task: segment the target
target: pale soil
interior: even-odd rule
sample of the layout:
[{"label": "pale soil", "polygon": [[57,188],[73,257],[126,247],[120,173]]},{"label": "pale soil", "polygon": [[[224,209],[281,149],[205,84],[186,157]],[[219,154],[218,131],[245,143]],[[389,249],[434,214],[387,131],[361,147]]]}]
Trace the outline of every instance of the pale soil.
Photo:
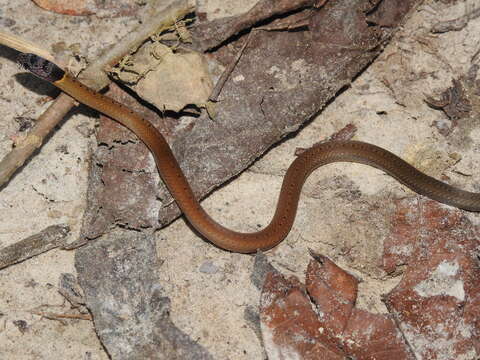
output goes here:
[{"label": "pale soil", "polygon": [[[480,19],[471,20],[465,30],[438,35],[429,34],[430,26],[440,20],[452,19],[463,12],[463,3],[449,9],[439,2],[427,1],[415,13],[381,56],[344,92],[313,121],[296,135],[273,149],[239,177],[210,196],[203,204],[217,220],[237,230],[254,231],[258,224],[266,224],[271,216],[284,172],[293,159],[295,148],[309,146],[351,123],[358,127],[356,139],[374,143],[390,150],[435,176],[447,174],[452,182],[471,190],[480,180],[477,158],[480,141],[480,130],[472,126],[462,126],[447,139],[431,124],[446,115],[431,109],[423,102],[424,94],[438,94],[451,84],[451,79],[467,73],[473,55],[480,47]],[[294,229],[283,244],[268,253],[269,259],[279,270],[302,277],[309,259],[308,248],[327,255],[362,279],[359,306],[374,312],[385,312],[380,295],[389,291],[400,278],[386,278],[376,265],[382,251],[382,237],[388,229],[388,218],[362,222],[361,211],[369,211],[365,203],[387,203],[383,200],[413,194],[379,171],[361,165],[339,164],[328,166],[313,174],[306,184]],[[161,283],[172,302],[172,319],[177,326],[203,345],[218,359],[261,359],[263,355],[260,341],[245,316],[246,309],[258,306],[259,292],[249,280],[253,257],[224,252],[199,239],[181,219],[158,233],[158,253],[163,263],[159,271]],[[73,252],[56,250],[2,270],[0,276],[0,359],[108,359],[96,336],[91,321],[67,320],[65,324],[34,315],[30,312],[45,304],[51,312],[63,313],[69,306],[57,292],[60,273],[74,273]],[[95,119],[75,112],[52,136],[39,152],[0,193],[0,248],[38,232],[51,224],[68,223],[72,228],[72,241],[78,233],[85,201],[89,149],[95,142],[86,130],[93,129]],[[135,24],[135,19],[74,18],[47,13],[26,0],[0,0],[0,19],[14,19],[17,24],[5,29],[42,44],[48,49],[57,46],[76,46],[80,54],[92,58],[100,48],[117,40]],[[14,75],[24,72],[8,57],[0,57],[0,113],[0,157],[7,153],[19,127],[14,118],[21,116],[35,118],[46,108],[39,95],[20,84]],[[256,1],[204,1],[201,7],[213,17],[229,15],[244,11]],[[361,191],[361,199],[352,203],[337,198],[334,184]],[[461,161],[453,165],[451,159],[454,152],[461,155]],[[463,146],[465,136],[473,141],[473,146]],[[345,248],[352,248],[357,254],[346,256]],[[19,325],[18,320],[26,321],[26,331]],[[469,215],[472,220],[478,221],[477,215]]]}]

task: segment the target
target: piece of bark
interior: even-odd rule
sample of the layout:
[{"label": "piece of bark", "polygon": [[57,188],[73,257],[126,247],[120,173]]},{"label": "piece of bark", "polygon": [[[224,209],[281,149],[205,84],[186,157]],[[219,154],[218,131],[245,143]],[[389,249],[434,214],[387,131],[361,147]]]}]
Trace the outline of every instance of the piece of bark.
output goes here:
[{"label": "piece of bark", "polygon": [[[350,84],[354,77],[376,57],[406,15],[419,2],[415,0],[403,2],[400,6],[395,0],[384,0],[379,4],[364,0],[339,0],[328,2],[319,10],[305,9],[309,14],[309,26],[296,31],[255,31],[250,37],[250,41],[219,94],[214,122],[205,111],[198,116],[157,112],[171,146],[197,197],[202,198],[215,188],[243,170],[272,145],[316,115],[337,92]],[[144,202],[145,196],[152,193],[151,184],[158,181],[150,166],[146,172],[152,176],[144,179],[147,190],[139,202],[132,201],[132,209],[138,209],[143,202],[145,208],[140,211],[115,211],[117,198],[119,209],[125,202],[125,193],[139,193],[137,182],[129,192],[129,180],[121,167],[115,172],[109,163],[100,161],[96,169],[92,169],[87,209],[80,239],[76,246],[105,232],[116,223],[125,224],[131,228],[148,227],[158,228],[174,219],[181,212],[161,185],[156,195],[162,203],[156,201]],[[218,62],[226,66],[233,61],[249,35],[232,39],[228,45],[208,54],[212,68],[218,70]],[[109,204],[103,204],[101,199],[95,198],[103,186],[102,182],[114,184],[118,188],[111,190],[112,196],[106,198]],[[369,21],[371,17],[376,16],[377,21],[393,15],[395,20],[390,27],[380,27]],[[215,28],[216,22],[201,25],[205,35]],[[124,163],[135,164],[139,160],[137,155],[125,158]],[[194,43],[206,40],[193,28]],[[130,141],[131,135],[116,138],[116,144]],[[275,19],[267,11],[262,26]],[[120,155],[116,147],[112,149],[111,159],[117,159]],[[152,216],[159,208],[158,221]],[[110,170],[108,174],[103,172],[103,168]],[[97,154],[106,150],[99,149]]]},{"label": "piece of bark", "polygon": [[117,359],[212,359],[207,351],[181,331],[169,319],[169,299],[163,296],[156,273],[159,267],[154,237],[131,231],[129,232],[117,232],[89,244],[76,251],[75,264],[80,284],[85,292],[86,304],[92,313],[97,334],[111,357]]},{"label": "piece of bark", "polygon": [[55,248],[63,246],[70,231],[70,228],[66,225],[54,225],[48,227],[36,234],[19,241],[0,250],[0,269],[4,268],[8,266],[25,260]]},{"label": "piece of bark", "polygon": [[[171,196],[165,187],[158,187],[160,181],[153,158],[148,150],[132,132],[125,128],[118,125],[110,119],[101,116],[97,139],[100,145],[94,155],[90,163],[88,192],[89,206],[83,218],[82,235],[78,241],[70,246],[77,246],[84,242],[84,238],[95,238],[113,225],[119,225],[123,227],[140,229],[148,227],[157,222],[158,215],[161,205],[160,199],[167,203],[172,201]],[[164,135],[169,140],[171,122],[165,119],[161,119],[154,111],[140,105],[133,97],[122,91],[116,85],[111,84],[108,94],[140,113],[142,117],[154,124]]]},{"label": "piece of bark", "polygon": [[266,277],[268,273],[276,271],[274,267],[269,263],[266,255],[262,251],[258,251],[255,256],[254,269],[251,274],[250,279],[254,285],[258,289],[262,289]]},{"label": "piece of bark", "polygon": [[260,0],[247,12],[237,16],[215,20],[209,23],[199,24],[195,30],[197,37],[196,41],[199,49],[206,51],[218,46],[231,37],[247,29],[260,22],[309,7],[320,7],[328,0],[282,0],[278,1],[268,0]]}]

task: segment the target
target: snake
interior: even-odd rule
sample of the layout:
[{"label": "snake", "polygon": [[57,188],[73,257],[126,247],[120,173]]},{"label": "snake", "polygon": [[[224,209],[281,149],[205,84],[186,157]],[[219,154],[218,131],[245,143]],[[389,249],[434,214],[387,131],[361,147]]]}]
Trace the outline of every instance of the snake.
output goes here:
[{"label": "snake", "polygon": [[20,53],[18,60],[20,65],[37,76],[49,82],[79,102],[115,120],[133,132],[148,148],[152,154],[161,177],[181,211],[193,227],[209,241],[218,247],[232,252],[249,253],[271,249],[281,242],[288,234],[293,226],[303,185],[310,174],[316,169],[327,164],[337,162],[347,162],[365,164],[381,170],[415,192],[436,201],[462,209],[476,212],[480,211],[480,194],[462,190],[427,175],[389,151],[375,145],[360,141],[350,140],[320,142],[298,155],[288,168],[284,177],[273,217],[267,226],[256,232],[246,233],[234,231],[223,226],[210,217],[198,200],[164,136],[149,122],[140,115],[124,105],[109,97],[99,93],[83,84],[73,76],[51,61],[30,53]]}]

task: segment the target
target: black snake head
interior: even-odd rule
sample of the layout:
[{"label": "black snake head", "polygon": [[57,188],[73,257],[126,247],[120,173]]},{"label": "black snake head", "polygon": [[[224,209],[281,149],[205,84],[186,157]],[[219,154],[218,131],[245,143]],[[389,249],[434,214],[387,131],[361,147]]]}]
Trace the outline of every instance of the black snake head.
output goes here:
[{"label": "black snake head", "polygon": [[35,75],[41,78],[50,82],[55,82],[63,78],[65,71],[52,62],[41,57],[37,55],[29,53],[20,53],[18,57],[18,62],[22,67],[31,72]]}]

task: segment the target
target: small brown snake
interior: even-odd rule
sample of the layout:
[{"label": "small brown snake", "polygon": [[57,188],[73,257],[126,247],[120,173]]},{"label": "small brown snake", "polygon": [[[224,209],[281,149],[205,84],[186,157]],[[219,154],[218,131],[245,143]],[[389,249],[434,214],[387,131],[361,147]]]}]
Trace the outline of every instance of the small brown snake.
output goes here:
[{"label": "small brown snake", "polygon": [[206,238],[220,248],[236,252],[249,253],[274,247],[284,239],[290,231],[295,218],[300,194],[304,182],[311,172],[322,165],[335,162],[353,162],[369,165],[382,170],[417,193],[446,204],[472,211],[480,211],[480,194],[464,191],[437,180],[419,171],[400,158],[386,150],[371,144],[355,141],[328,142],[319,144],[305,151],[295,159],[288,169],[283,181],[275,213],[269,225],[260,231],[253,233],[241,233],[230,230],[215,222],[200,205],[166,141],[160,132],[147,121],[127,107],[85,86],[54,64],[33,54],[20,54],[19,61],[25,68],[41,78],[50,82],[80,102],[110,117],[130,129],[142,140],[152,153],[161,176],[179,207],[192,225]]}]

